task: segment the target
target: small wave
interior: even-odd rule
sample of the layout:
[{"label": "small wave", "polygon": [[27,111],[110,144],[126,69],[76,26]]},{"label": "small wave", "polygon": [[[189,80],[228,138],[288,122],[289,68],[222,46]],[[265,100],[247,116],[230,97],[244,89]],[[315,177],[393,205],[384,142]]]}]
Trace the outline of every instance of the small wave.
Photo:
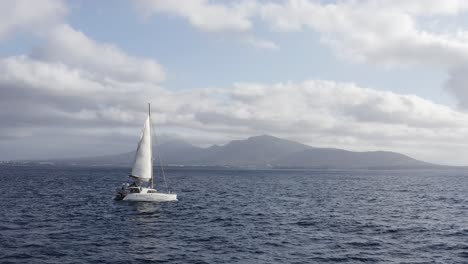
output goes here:
[{"label": "small wave", "polygon": [[16,253],[8,254],[2,257],[2,259],[6,260],[10,259],[12,260],[25,259],[29,259],[34,257],[34,255],[32,254],[25,253],[21,252],[23,253]]},{"label": "small wave", "polygon": [[372,241],[364,241],[360,242],[354,241],[353,242],[349,242],[345,244],[348,245],[358,248],[376,248],[381,246],[382,244],[378,242]]},{"label": "small wave", "polygon": [[313,226],[317,225],[317,223],[313,221],[299,221],[295,223],[296,225],[303,226]]}]

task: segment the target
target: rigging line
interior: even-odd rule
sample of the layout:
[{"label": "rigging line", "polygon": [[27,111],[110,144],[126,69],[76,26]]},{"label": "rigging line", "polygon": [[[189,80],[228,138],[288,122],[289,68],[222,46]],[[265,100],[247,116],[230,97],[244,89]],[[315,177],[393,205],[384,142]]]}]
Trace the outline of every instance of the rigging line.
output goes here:
[{"label": "rigging line", "polygon": [[148,103],[148,116],[149,120],[150,138],[150,143],[151,161],[151,188],[155,189],[154,188],[154,174],[153,170],[154,166],[153,149],[153,128],[151,116],[151,103]]},{"label": "rigging line", "polygon": [[169,191],[168,185],[166,179],[164,170],[163,165],[161,154],[160,150],[159,145],[156,134],[154,133],[155,144],[157,149],[157,154],[159,161],[162,174],[164,183],[166,188],[166,191]]}]

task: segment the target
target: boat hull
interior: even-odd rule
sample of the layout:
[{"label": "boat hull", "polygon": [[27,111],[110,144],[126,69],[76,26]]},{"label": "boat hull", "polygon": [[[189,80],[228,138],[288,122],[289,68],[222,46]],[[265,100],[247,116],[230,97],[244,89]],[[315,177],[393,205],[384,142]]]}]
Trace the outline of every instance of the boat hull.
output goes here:
[{"label": "boat hull", "polygon": [[160,202],[173,201],[177,201],[177,195],[172,193],[129,193],[121,200],[128,201],[132,201],[153,202]]}]

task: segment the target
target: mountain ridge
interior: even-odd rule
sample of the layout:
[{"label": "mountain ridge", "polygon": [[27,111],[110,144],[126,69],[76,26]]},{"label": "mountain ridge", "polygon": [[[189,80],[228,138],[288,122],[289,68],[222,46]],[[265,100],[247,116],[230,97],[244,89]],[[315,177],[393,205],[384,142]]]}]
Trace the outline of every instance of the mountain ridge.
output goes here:
[{"label": "mountain ridge", "polygon": [[[215,166],[241,168],[284,168],[325,169],[357,169],[386,168],[390,169],[413,168],[427,168],[450,167],[421,161],[400,153],[387,151],[371,151],[357,152],[334,148],[317,148],[297,142],[268,135],[260,135],[241,140],[234,140],[222,146],[215,145],[204,148],[196,146],[182,140],[174,139],[160,144],[155,151],[155,160],[159,160],[158,151],[164,165],[175,166]],[[58,159],[41,161],[64,165],[103,166],[107,165],[118,166],[132,166],[135,151],[120,154],[70,159]]]}]

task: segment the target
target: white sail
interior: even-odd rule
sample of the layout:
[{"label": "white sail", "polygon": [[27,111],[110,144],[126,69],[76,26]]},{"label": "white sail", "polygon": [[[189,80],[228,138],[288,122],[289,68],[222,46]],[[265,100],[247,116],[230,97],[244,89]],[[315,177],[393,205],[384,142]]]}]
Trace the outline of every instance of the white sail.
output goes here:
[{"label": "white sail", "polygon": [[151,130],[151,123],[149,115],[145,122],[144,128],[143,128],[137,150],[136,152],[134,165],[130,176],[136,178],[140,181],[144,181],[145,182],[149,181],[152,177],[152,153]]},{"label": "white sail", "polygon": [[[145,122],[140,138],[135,156],[135,160],[130,177],[134,178],[135,182],[131,184],[125,184],[117,190],[114,200],[137,201],[150,201],[154,202],[177,201],[177,194],[170,192],[159,192],[154,188],[153,183],[152,166],[153,168],[152,159],[152,139],[151,116],[151,111],[150,104],[148,104],[148,117]],[[159,161],[161,164],[161,169],[163,178],[165,183],[164,172],[162,166],[161,160],[159,157]],[[149,184],[142,184],[142,182],[149,182]],[[167,183],[166,188],[167,190]]]}]

